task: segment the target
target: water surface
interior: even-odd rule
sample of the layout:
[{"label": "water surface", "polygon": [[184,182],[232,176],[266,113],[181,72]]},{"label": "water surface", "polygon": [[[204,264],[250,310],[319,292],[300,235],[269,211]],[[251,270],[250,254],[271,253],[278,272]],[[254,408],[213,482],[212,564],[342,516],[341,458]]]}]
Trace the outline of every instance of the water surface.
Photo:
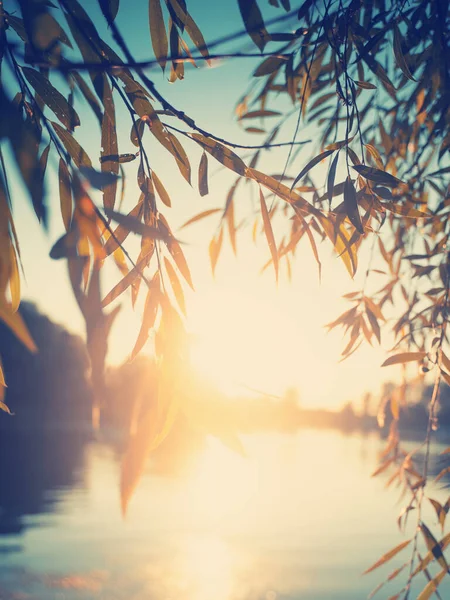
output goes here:
[{"label": "water surface", "polygon": [[[119,453],[109,445],[66,433],[0,433],[0,600],[276,600],[356,600],[364,598],[390,572],[409,558],[408,550],[386,566],[365,577],[360,574],[386,551],[406,538],[396,528],[396,518],[401,507],[399,489],[385,489],[385,479],[371,478],[382,443],[375,434],[351,435],[327,431],[301,431],[295,434],[257,434],[242,437],[246,458],[232,452],[212,437],[198,445],[185,462],[161,455],[152,462],[137,491],[125,520],[121,517],[118,493]],[[387,598],[402,587],[394,582],[378,593],[380,598]],[[450,598],[450,587],[444,580],[441,595]],[[445,499],[444,491],[436,491],[434,498]],[[432,524],[437,520],[431,513],[427,513]]]}]

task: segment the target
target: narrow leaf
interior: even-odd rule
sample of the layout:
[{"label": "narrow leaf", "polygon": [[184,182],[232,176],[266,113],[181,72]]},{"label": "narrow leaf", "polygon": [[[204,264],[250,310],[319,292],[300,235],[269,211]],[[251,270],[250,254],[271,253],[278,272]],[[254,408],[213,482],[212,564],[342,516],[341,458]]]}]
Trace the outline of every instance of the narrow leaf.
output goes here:
[{"label": "narrow leaf", "polygon": [[131,361],[135,358],[145,344],[148,338],[149,331],[153,326],[155,322],[159,305],[161,299],[159,279],[159,272],[157,271],[151,282],[147,293],[142,323],[141,326],[136,343],[131,354]]},{"label": "narrow leaf", "polygon": [[364,165],[356,165],[352,167],[361,175],[365,178],[375,182],[381,185],[384,185],[388,187],[396,187],[405,183],[400,180],[389,173],[375,168]]},{"label": "narrow leaf", "polygon": [[331,207],[333,195],[335,177],[338,161],[339,156],[339,152],[337,152],[336,155],[332,161],[329,171],[327,181],[327,194],[330,207]]},{"label": "narrow leaf", "polygon": [[85,166],[92,167],[92,163],[88,155],[80,145],[75,139],[70,132],[66,130],[57,123],[51,122],[52,125],[56,132],[58,136],[61,140],[66,150],[71,157],[78,168],[83,165]]},{"label": "narrow leaf", "polygon": [[208,162],[206,153],[203,151],[199,166],[198,183],[200,196],[204,196],[208,194],[209,190],[208,189]]},{"label": "narrow leaf", "polygon": [[238,0],[239,7],[244,24],[247,32],[257,47],[262,51],[269,38],[269,35],[266,29],[261,12],[256,1],[257,0]]},{"label": "narrow leaf", "polygon": [[412,81],[416,81],[411,73],[402,50],[402,39],[400,31],[397,25],[398,24],[394,24],[394,45],[393,43],[394,53],[397,64],[403,73],[408,79]]},{"label": "narrow leaf", "polygon": [[191,218],[183,224],[180,228],[181,229],[182,229],[192,224],[213,214],[215,214],[222,211],[222,209],[218,208],[214,208],[216,209],[209,209],[198,214]]},{"label": "narrow leaf", "polygon": [[278,279],[278,260],[277,247],[275,241],[270,218],[269,214],[262,189],[260,187],[260,203],[262,216],[263,218],[264,230],[274,265],[276,276],[277,281]]},{"label": "narrow leaf", "polygon": [[160,0],[149,0],[149,20],[152,44],[153,49],[155,56],[163,71],[164,72],[167,60],[168,50],[168,43],[164,20]]},{"label": "narrow leaf", "polygon": [[197,133],[192,133],[191,137],[196,140],[199,145],[225,166],[230,169],[241,175],[246,175],[246,166],[240,157],[227,147],[220,143],[212,139]]},{"label": "narrow leaf", "polygon": [[390,560],[399,553],[403,549],[410,544],[411,540],[406,540],[401,543],[391,550],[386,553],[377,561],[369,568],[362,574],[365,574],[371,572],[384,564]]},{"label": "narrow leaf", "polygon": [[67,129],[73,129],[80,125],[80,120],[76,112],[66,99],[50,82],[43,74],[36,70],[28,67],[22,67],[22,70],[27,80],[42,100],[54,113]]},{"label": "narrow leaf", "polygon": [[58,171],[60,200],[61,214],[66,231],[69,231],[72,214],[72,197],[70,177],[69,171],[64,160],[61,158],[59,162],[59,173]]},{"label": "narrow leaf", "polygon": [[182,287],[178,277],[174,268],[168,259],[164,256],[164,262],[167,273],[173,290],[178,303],[184,315],[186,315],[186,309],[184,295]]},{"label": "narrow leaf", "polygon": [[426,352],[407,352],[405,353],[401,353],[390,357],[381,365],[382,367],[387,366],[422,360],[426,356]]},{"label": "narrow leaf", "polygon": [[152,227],[144,224],[138,219],[130,215],[125,215],[116,211],[108,209],[105,209],[105,213],[108,217],[122,225],[131,231],[143,237],[148,237],[154,240],[161,240],[167,243],[172,238],[164,232],[155,227]]},{"label": "narrow leaf", "polygon": [[170,197],[161,181],[153,170],[152,171],[152,180],[157,193],[162,201],[167,207],[171,207],[171,201]]},{"label": "narrow leaf", "polygon": [[335,149],[329,149],[320,154],[307,163],[307,164],[300,172],[295,179],[290,189],[294,188],[298,181],[299,181],[305,176],[308,171],[321,161],[332,153]]},{"label": "narrow leaf", "polygon": [[355,188],[353,183],[350,177],[347,177],[344,186],[344,206],[348,217],[352,223],[359,233],[364,234],[364,230],[358,208],[357,197]]}]

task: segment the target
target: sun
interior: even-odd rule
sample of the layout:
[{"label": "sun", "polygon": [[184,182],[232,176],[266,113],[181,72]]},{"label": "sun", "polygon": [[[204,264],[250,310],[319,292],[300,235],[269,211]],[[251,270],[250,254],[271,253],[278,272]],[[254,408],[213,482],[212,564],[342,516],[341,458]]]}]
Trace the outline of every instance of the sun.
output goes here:
[{"label": "sun", "polygon": [[232,289],[212,284],[207,293],[202,293],[190,318],[191,335],[191,359],[195,369],[227,395],[239,395],[251,388],[270,393],[282,393],[292,380],[292,373],[295,339],[292,335],[292,324],[283,312],[280,300],[273,292],[258,293],[259,290],[236,286]]}]

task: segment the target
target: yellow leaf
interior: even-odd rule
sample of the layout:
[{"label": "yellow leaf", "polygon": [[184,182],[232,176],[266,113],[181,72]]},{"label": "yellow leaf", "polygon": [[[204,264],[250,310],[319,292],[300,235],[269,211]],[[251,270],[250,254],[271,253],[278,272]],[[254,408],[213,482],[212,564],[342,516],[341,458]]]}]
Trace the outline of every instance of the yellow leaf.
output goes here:
[{"label": "yellow leaf", "polygon": [[168,44],[163,15],[161,7],[160,0],[149,0],[149,20],[152,44],[153,49],[155,56],[164,73],[168,52]]},{"label": "yellow leaf", "polygon": [[211,215],[222,211],[219,207],[214,209],[209,209],[198,214],[191,218],[183,224],[180,228],[181,229],[182,229],[194,223]]},{"label": "yellow leaf", "polygon": [[[435,556],[432,550],[429,550],[427,554],[422,559],[417,566],[412,575],[414,577],[421,571],[425,569],[435,558]],[[445,550],[450,543],[450,533],[447,533],[442,539],[439,543],[439,547],[441,551]]]},{"label": "yellow leaf", "polygon": [[445,569],[442,571],[430,581],[427,584],[417,598],[417,600],[428,600],[436,591],[438,586],[443,579],[447,573],[447,569]]},{"label": "yellow leaf", "polygon": [[186,315],[186,311],[184,295],[182,287],[178,277],[174,268],[168,259],[164,256],[164,262],[166,270],[168,274],[171,285],[178,303],[184,315]]},{"label": "yellow leaf", "polygon": [[141,276],[143,270],[147,265],[148,254],[142,258],[129,272],[119,283],[115,285],[113,289],[106,295],[102,302],[102,308],[108,305],[127,289],[131,286],[136,279]]},{"label": "yellow leaf", "polygon": [[406,540],[401,543],[386,553],[377,561],[369,568],[362,574],[366,574],[371,572],[377,568],[384,564],[390,560],[395,556],[409,544],[410,544],[411,540]]},{"label": "yellow leaf", "polygon": [[28,330],[28,329],[19,312],[14,312],[10,304],[5,301],[0,299],[0,317],[13,332],[20,341],[32,352],[37,352],[37,348]]},{"label": "yellow leaf", "polygon": [[449,567],[445,558],[443,554],[441,546],[439,542],[435,538],[431,532],[425,524],[421,522],[420,529],[424,537],[428,550],[432,553],[434,557],[438,562],[446,571],[449,571]]},{"label": "yellow leaf", "polygon": [[357,268],[357,256],[353,246],[349,246],[350,235],[347,231],[342,223],[338,224],[337,222],[330,219],[319,213],[318,219],[326,234],[333,244],[336,252],[342,259],[349,273],[352,277],[355,275]]},{"label": "yellow leaf", "polygon": [[11,257],[10,264],[11,268],[9,284],[10,285],[11,301],[11,307],[14,312],[16,312],[19,306],[20,302],[20,278],[17,259],[16,252],[14,247],[12,243],[10,243],[10,253]]},{"label": "yellow leaf", "polygon": [[70,174],[65,161],[61,158],[59,162],[59,188],[60,200],[61,214],[66,231],[69,231],[72,214],[72,196],[70,178]]},{"label": "yellow leaf", "polygon": [[10,415],[14,414],[10,411],[10,410],[8,406],[3,402],[2,398],[3,390],[5,388],[0,388],[0,409]]},{"label": "yellow leaf", "polygon": [[164,231],[164,241],[173,259],[181,273],[191,288],[194,289],[190,272],[186,259],[180,245],[171,233],[168,223],[164,216],[160,212],[159,217],[159,229]]},{"label": "yellow leaf", "polygon": [[[0,386],[5,387],[6,387],[6,384],[4,376],[2,364],[0,358]],[[2,391],[0,387],[0,392]]]},{"label": "yellow leaf", "polygon": [[220,253],[222,245],[223,239],[223,228],[221,228],[217,238],[213,237],[209,245],[209,253],[212,271],[214,274],[217,263]]},{"label": "yellow leaf", "polygon": [[278,281],[278,260],[277,247],[275,241],[270,218],[269,214],[262,189],[260,187],[260,202],[262,217],[263,218],[264,230],[274,265],[276,277]]},{"label": "yellow leaf", "polygon": [[436,477],[435,480],[436,482],[440,481],[443,477],[449,473],[450,473],[450,467],[445,467],[447,468],[442,469]]},{"label": "yellow leaf", "polygon": [[210,138],[208,138],[198,133],[194,133],[190,136],[209,153],[226,167],[241,175],[245,176],[247,168],[242,159],[229,148],[218,142]]},{"label": "yellow leaf", "polygon": [[78,168],[81,166],[93,167],[91,160],[85,151],[75,139],[70,132],[65,129],[57,123],[51,122],[52,125],[67,151]]},{"label": "yellow leaf", "polygon": [[152,180],[154,184],[157,193],[162,201],[167,207],[171,207],[171,199],[161,181],[157,176],[155,172],[152,169]]},{"label": "yellow leaf", "polygon": [[148,338],[150,328],[152,328],[155,322],[161,297],[160,290],[160,282],[159,273],[157,270],[150,284],[147,294],[142,322],[136,343],[131,354],[132,361],[140,351],[146,342]]},{"label": "yellow leaf", "polygon": [[[113,174],[117,176],[119,172],[119,162],[116,160],[106,160],[107,157],[113,157],[118,156],[118,144],[116,128],[116,120],[114,103],[111,88],[108,82],[106,75],[102,73],[103,81],[103,103],[105,108],[102,120],[101,131],[101,144],[102,148],[101,157],[101,171],[105,174]],[[117,178],[113,177],[111,181],[102,187],[103,191],[103,205],[105,208],[114,209],[117,187]]]},{"label": "yellow leaf", "polygon": [[[104,246],[104,250],[107,256],[116,251],[128,236],[130,232],[130,228],[125,225],[127,224],[119,224],[117,228],[111,234]],[[129,212],[127,216],[133,219],[140,221],[142,217],[143,210],[144,194],[142,193],[136,206]]]},{"label": "yellow leaf", "polygon": [[427,352],[407,352],[405,353],[401,353],[390,357],[381,365],[382,367],[397,364],[401,364],[409,362],[422,360],[426,356]]},{"label": "yellow leaf", "polygon": [[383,207],[392,212],[409,218],[432,218],[431,214],[420,211],[414,208],[411,203],[399,204],[392,202],[383,202],[382,205]]}]

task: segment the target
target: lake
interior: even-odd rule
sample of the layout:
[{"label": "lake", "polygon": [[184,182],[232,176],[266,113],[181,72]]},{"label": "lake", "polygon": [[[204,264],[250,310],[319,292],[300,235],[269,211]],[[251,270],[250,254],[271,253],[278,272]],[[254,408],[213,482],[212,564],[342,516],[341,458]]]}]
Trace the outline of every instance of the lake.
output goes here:
[{"label": "lake", "polygon": [[[396,518],[402,505],[398,488],[385,489],[385,478],[371,478],[383,442],[374,433],[345,435],[336,431],[302,430],[294,434],[262,433],[242,436],[246,458],[234,453],[214,438],[208,438],[191,451],[189,460],[179,462],[160,456],[151,463],[131,502],[126,519],[121,517],[118,489],[120,456],[113,446],[69,432],[19,432],[0,430],[0,600],[345,600],[362,599],[397,566],[409,559],[409,548],[385,566],[364,577],[361,573],[383,554],[406,538],[397,529]],[[400,590],[404,581],[387,584],[375,597],[386,598]],[[441,584],[441,597],[450,598],[450,578]],[[436,518],[426,503],[427,522],[436,525]],[[427,584],[422,575],[411,599]],[[442,488],[432,495],[441,501],[447,498]],[[409,534],[413,534],[415,516],[412,512]],[[438,526],[432,529],[439,536]]]}]

